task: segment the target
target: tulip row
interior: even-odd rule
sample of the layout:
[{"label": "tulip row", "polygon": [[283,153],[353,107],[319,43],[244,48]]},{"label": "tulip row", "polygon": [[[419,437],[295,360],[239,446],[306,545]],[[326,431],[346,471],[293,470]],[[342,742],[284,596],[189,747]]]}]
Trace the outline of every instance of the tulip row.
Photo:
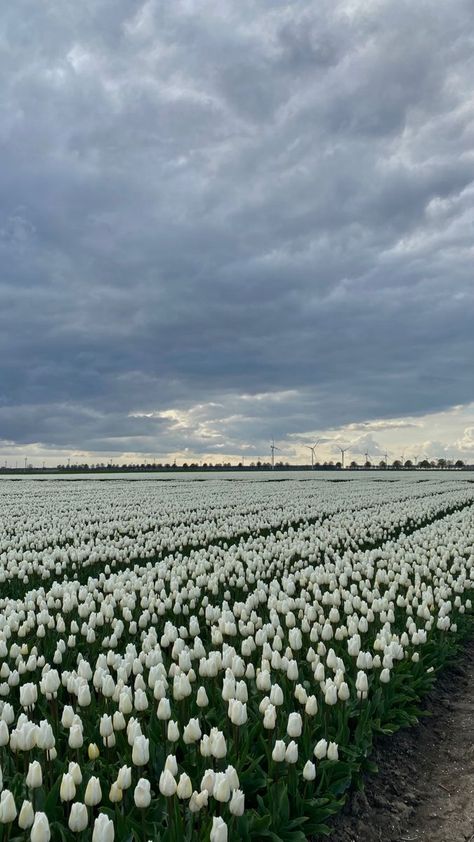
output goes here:
[{"label": "tulip row", "polygon": [[41,484],[41,498],[31,481],[7,496],[1,491],[0,577],[3,583],[0,601],[0,829],[30,840],[170,840],[284,839],[293,842],[326,832],[328,818],[339,808],[349,785],[369,768],[373,737],[414,721],[419,714],[419,701],[471,625],[472,584],[474,579],[473,486],[462,479],[420,481],[404,477],[396,482],[243,482],[117,483]]}]

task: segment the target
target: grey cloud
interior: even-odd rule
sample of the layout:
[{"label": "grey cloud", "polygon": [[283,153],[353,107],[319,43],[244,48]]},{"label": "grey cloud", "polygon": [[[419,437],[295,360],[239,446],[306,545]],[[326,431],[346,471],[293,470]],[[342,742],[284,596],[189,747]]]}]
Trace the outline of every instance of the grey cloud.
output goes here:
[{"label": "grey cloud", "polygon": [[[226,406],[217,427],[216,447],[255,443],[257,450],[270,438],[314,429],[434,411],[472,400],[474,345],[472,330],[473,297],[470,264],[472,188],[473,182],[470,42],[473,8],[462,0],[444,7],[434,1],[366,4],[354,13],[346,3],[203,2],[198,9],[185,2],[54,2],[44,5],[21,1],[8,7],[3,22],[0,205],[0,438],[101,451],[177,448],[183,442],[201,451],[209,446],[204,419],[190,413],[196,429],[173,429],[167,420],[130,418],[130,413],[222,403]],[[264,400],[243,411],[240,394],[289,391],[293,394],[276,406]]]}]

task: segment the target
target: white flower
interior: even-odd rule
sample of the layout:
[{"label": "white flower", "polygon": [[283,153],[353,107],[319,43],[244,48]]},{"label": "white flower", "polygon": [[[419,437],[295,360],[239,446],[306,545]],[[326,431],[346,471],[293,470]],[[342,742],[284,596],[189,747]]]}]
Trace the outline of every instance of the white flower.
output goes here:
[{"label": "white flower", "polygon": [[298,713],[294,712],[289,714],[287,726],[287,735],[293,738],[297,738],[301,735],[302,731],[302,716]]},{"label": "white flower", "polygon": [[224,803],[229,801],[231,792],[230,791],[230,786],[229,781],[225,773],[217,772],[215,776],[214,786],[213,791],[213,797],[218,801]]},{"label": "white flower", "polygon": [[192,744],[196,742],[201,739],[201,731],[198,719],[192,718],[185,727],[183,733],[183,740],[185,744]]},{"label": "white flower", "polygon": [[10,790],[6,789],[1,793],[0,800],[0,822],[3,824],[7,824],[13,822],[17,815],[17,811],[13,795]]},{"label": "white flower", "polygon": [[316,745],[314,749],[314,756],[318,759],[322,759],[326,757],[328,748],[328,742],[324,739],[320,739]]},{"label": "white flower", "polygon": [[115,834],[113,821],[104,813],[100,813],[96,819],[94,824],[92,836],[92,842],[113,842]]},{"label": "white flower", "polygon": [[272,759],[276,762],[282,762],[285,760],[286,746],[285,742],[282,740],[276,740],[272,752]]},{"label": "white flower", "polygon": [[33,824],[34,820],[34,811],[32,803],[28,800],[24,800],[18,817],[18,823],[20,828],[25,830],[29,828]]},{"label": "white flower", "polygon": [[72,801],[76,794],[76,786],[73,777],[70,773],[64,773],[61,780],[60,791],[60,800],[63,802],[67,802]]},{"label": "white flower", "polygon": [[134,793],[134,801],[136,806],[141,809],[145,809],[150,805],[151,801],[151,795],[150,782],[146,779],[140,778],[135,788]]},{"label": "white flower", "polygon": [[109,801],[112,803],[120,803],[123,799],[123,791],[116,780],[111,785],[109,792]]},{"label": "white flower", "polygon": [[144,735],[139,735],[134,739],[132,750],[132,761],[135,766],[145,766],[149,761],[149,741]]},{"label": "white flower", "polygon": [[177,795],[179,799],[190,799],[192,794],[192,785],[191,780],[187,774],[183,772],[180,776],[177,787]]},{"label": "white flower", "polygon": [[84,801],[87,806],[94,806],[101,802],[102,794],[100,782],[98,778],[92,775],[87,784],[84,797]]},{"label": "white flower", "polygon": [[30,838],[31,842],[48,842],[51,838],[51,833],[48,818],[44,812],[37,812],[34,817],[34,821],[30,833]]},{"label": "white flower", "polygon": [[235,789],[232,793],[232,796],[229,805],[229,809],[231,814],[237,816],[243,815],[245,807],[245,797],[243,791],[239,789]]},{"label": "white flower", "polygon": [[214,817],[212,827],[210,834],[210,842],[228,842],[228,832],[227,825],[221,817]]},{"label": "white flower", "polygon": [[298,747],[295,741],[291,740],[286,748],[285,757],[286,762],[290,764],[296,763],[298,759]]},{"label": "white flower", "polygon": [[303,778],[308,781],[313,781],[316,777],[316,768],[314,763],[308,760],[305,765],[303,769]]},{"label": "white flower", "polygon": [[117,777],[117,782],[121,789],[124,790],[128,789],[131,785],[132,779],[132,772],[131,767],[124,765],[119,770]]},{"label": "white flower", "polygon": [[337,761],[338,759],[338,745],[334,742],[330,742],[328,746],[327,753],[327,758],[332,761]]},{"label": "white flower", "polygon": [[71,805],[71,810],[68,823],[70,830],[75,833],[80,833],[88,826],[88,813],[86,805],[80,802],[76,802]]},{"label": "white flower", "polygon": [[272,703],[265,710],[263,722],[263,727],[268,730],[274,730],[276,723],[276,710]]},{"label": "white flower", "polygon": [[33,789],[41,787],[43,782],[42,771],[40,763],[38,761],[34,761],[29,764],[28,771],[26,778],[26,783],[29,789]]},{"label": "white flower", "polygon": [[174,777],[168,769],[164,769],[160,776],[159,783],[159,789],[162,795],[167,797],[171,797],[175,794],[177,790],[177,786],[176,781]]}]

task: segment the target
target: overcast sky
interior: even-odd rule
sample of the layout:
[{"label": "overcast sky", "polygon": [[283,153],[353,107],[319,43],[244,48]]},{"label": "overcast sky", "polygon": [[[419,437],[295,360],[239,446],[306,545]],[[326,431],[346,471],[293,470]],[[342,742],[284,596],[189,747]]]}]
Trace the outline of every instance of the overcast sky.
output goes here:
[{"label": "overcast sky", "polygon": [[263,0],[17,0],[2,5],[0,24],[0,453],[11,462],[24,456],[55,461],[70,453],[90,458],[182,455],[209,458],[268,456],[271,436],[292,459],[308,454],[298,444],[323,436],[326,457],[336,452],[332,439],[348,442],[361,451],[460,456],[474,460],[474,98],[474,7],[471,0],[296,0],[291,3]]}]

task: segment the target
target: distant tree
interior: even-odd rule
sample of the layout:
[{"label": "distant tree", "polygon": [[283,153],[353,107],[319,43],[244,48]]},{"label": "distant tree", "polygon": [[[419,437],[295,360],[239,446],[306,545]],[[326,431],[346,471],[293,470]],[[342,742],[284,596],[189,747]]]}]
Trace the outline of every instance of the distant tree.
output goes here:
[{"label": "distant tree", "polygon": [[364,463],[364,467],[367,469],[371,468],[372,466],[371,462],[368,460]]},{"label": "distant tree", "polygon": [[404,466],[406,468],[412,468],[413,466],[413,462],[409,459],[405,461]]},{"label": "distant tree", "polygon": [[447,465],[447,463],[445,458],[439,458],[437,461],[437,466],[441,469],[445,469]]},{"label": "distant tree", "polygon": [[459,459],[455,462],[455,467],[458,468],[464,468],[465,466],[465,464],[463,460]]},{"label": "distant tree", "polygon": [[338,460],[335,464],[335,466],[337,469],[341,469],[342,467],[342,463],[339,461]]},{"label": "distant tree", "polygon": [[419,463],[419,467],[426,469],[430,467],[430,462],[426,459],[425,459],[420,462]]},{"label": "distant tree", "polygon": [[401,460],[397,459],[393,461],[393,468],[400,469],[402,468],[402,464]]},{"label": "distant tree", "polygon": [[379,468],[385,469],[387,466],[386,462],[382,459],[379,463]]},{"label": "distant tree", "polygon": [[358,463],[354,460],[352,460],[349,467],[353,469],[358,468]]}]

